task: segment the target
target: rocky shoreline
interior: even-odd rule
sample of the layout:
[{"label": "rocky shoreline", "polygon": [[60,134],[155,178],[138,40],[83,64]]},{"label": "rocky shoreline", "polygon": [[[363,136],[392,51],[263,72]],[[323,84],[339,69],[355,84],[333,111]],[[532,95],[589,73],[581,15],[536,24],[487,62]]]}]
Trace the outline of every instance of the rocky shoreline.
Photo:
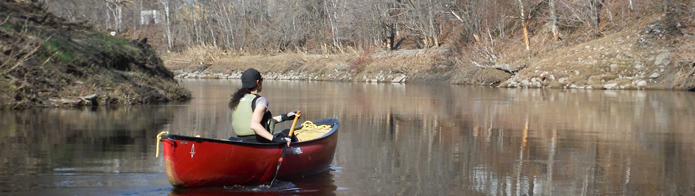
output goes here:
[{"label": "rocky shoreline", "polygon": [[[373,76],[369,76],[364,75],[360,80],[353,77],[348,73],[324,74],[310,74],[302,72],[289,71],[288,73],[281,73],[275,72],[263,73],[264,79],[271,80],[297,80],[320,81],[352,81],[374,83],[406,83],[408,80],[408,76],[404,74],[388,74],[383,72]],[[229,73],[219,73],[204,71],[195,71],[175,70],[174,73],[176,79],[239,79],[241,76],[242,70],[236,71]]]},{"label": "rocky shoreline", "polygon": [[[557,78],[553,75],[545,72],[538,77],[533,77],[530,79],[519,77],[513,77],[506,81],[505,84],[499,86],[499,87],[514,88],[551,88],[574,89],[593,89],[616,90],[636,90],[653,89],[658,88],[656,80],[659,78],[660,74],[656,73],[651,74],[648,78],[642,76],[626,77],[620,76],[617,79],[608,81],[603,80],[599,83],[594,85],[586,84],[589,81],[582,81],[583,84],[575,84],[568,82],[570,77]],[[590,77],[590,81],[595,78]]]},{"label": "rocky shoreline", "polygon": [[[539,77],[531,77],[530,79],[517,75],[513,76],[506,81],[493,87],[506,88],[540,88],[563,89],[583,89],[590,90],[594,89],[599,90],[635,90],[660,89],[656,80],[662,75],[656,72],[647,77],[642,77],[638,76],[632,77],[621,77],[608,81],[601,81],[600,84],[591,85],[587,84],[574,84],[569,82],[569,77],[556,78],[554,75],[547,72],[542,72]],[[264,79],[271,80],[319,81],[338,81],[355,82],[378,83],[394,83],[401,84],[413,82],[416,83],[419,81],[411,81],[407,75],[403,74],[389,74],[381,73],[374,75],[364,75],[361,77],[351,77],[349,73],[345,73],[332,75],[318,74],[310,74],[301,72],[290,71],[286,73],[272,72],[264,73]],[[204,71],[197,71],[175,70],[174,73],[176,79],[239,79],[243,70],[234,71],[230,73],[224,73]]]}]

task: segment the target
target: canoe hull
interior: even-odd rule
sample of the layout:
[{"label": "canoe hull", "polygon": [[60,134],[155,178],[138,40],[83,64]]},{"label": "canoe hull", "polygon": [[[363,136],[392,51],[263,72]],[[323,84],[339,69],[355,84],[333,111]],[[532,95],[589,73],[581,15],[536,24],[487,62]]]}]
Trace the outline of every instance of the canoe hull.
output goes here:
[{"label": "canoe hull", "polygon": [[[174,135],[164,135],[162,140],[163,146],[163,152],[168,179],[173,186],[180,187],[219,186],[238,184],[263,183],[270,180],[274,177],[280,155],[283,149],[283,144],[258,144]],[[335,119],[324,119],[313,123],[318,124],[328,124],[333,126],[332,130],[323,137],[314,140],[294,143],[288,148],[278,175],[278,179],[286,179],[299,178],[319,173],[328,170],[333,159],[337,142],[337,129],[340,123]]]}]

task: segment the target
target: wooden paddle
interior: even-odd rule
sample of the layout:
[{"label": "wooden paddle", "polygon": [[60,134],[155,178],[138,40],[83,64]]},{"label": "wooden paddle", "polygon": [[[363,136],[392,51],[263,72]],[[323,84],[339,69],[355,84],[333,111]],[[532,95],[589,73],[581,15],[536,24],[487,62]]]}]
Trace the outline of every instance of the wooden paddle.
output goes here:
[{"label": "wooden paddle", "polygon": [[[275,175],[269,186],[272,187],[273,184],[279,172],[280,167],[282,164],[284,156],[288,147],[288,145],[283,145],[283,150],[280,157],[278,161],[278,166],[277,166]],[[297,111],[297,112],[295,115],[295,117],[292,126],[288,135],[288,136],[290,139],[291,140],[294,130],[300,114],[301,114],[301,111]]]}]

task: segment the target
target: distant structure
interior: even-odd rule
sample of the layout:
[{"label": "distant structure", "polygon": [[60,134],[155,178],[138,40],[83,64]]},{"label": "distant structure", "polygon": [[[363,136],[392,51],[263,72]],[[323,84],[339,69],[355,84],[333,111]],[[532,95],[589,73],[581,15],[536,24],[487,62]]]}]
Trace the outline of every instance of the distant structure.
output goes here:
[{"label": "distant structure", "polygon": [[164,16],[162,12],[155,10],[148,10],[144,11],[141,11],[141,24],[143,25],[158,24],[162,22],[164,22]]}]

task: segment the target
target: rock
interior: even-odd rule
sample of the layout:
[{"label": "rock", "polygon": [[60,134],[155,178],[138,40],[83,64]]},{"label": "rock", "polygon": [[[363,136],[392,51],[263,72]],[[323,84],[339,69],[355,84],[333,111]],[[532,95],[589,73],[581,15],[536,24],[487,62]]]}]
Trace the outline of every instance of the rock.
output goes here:
[{"label": "rock", "polygon": [[577,85],[573,84],[569,86],[571,87],[569,88],[573,89],[577,89],[578,88]]},{"label": "rock", "polygon": [[541,83],[537,81],[533,81],[532,84],[532,86],[537,87],[541,88],[539,87],[541,87]]},{"label": "rock", "polygon": [[644,67],[640,61],[635,61],[635,65],[634,68],[639,72],[644,71]]},{"label": "rock", "polygon": [[614,89],[617,85],[617,83],[608,83],[610,84],[606,84],[602,87],[604,87],[604,89]]},{"label": "rock", "polygon": [[406,76],[399,76],[392,80],[392,83],[401,83],[405,81]]},{"label": "rock", "polygon": [[563,83],[568,79],[565,77],[561,78],[557,81],[560,83]]},{"label": "rock", "polygon": [[617,68],[618,65],[616,64],[611,64],[610,67],[611,71],[612,71],[616,68]]},{"label": "rock", "polygon": [[511,82],[506,86],[509,88],[516,88],[518,84],[518,83],[513,81]]},{"label": "rock", "polygon": [[97,99],[97,94],[93,94],[89,95],[81,97],[82,100],[87,100],[92,101]]},{"label": "rock", "polygon": [[654,64],[658,66],[667,66],[670,62],[667,58],[669,57],[671,53],[669,52],[665,52],[658,55],[657,56]]},{"label": "rock", "polygon": [[588,90],[590,90],[594,88],[592,86],[588,86],[584,88]]},{"label": "rock", "polygon": [[521,83],[521,87],[528,87],[530,83],[527,79],[525,79],[520,82]]},{"label": "rock", "polygon": [[649,78],[651,79],[655,79],[659,77],[661,75],[658,73],[654,73],[650,75]]},{"label": "rock", "polygon": [[647,86],[647,82],[643,80],[639,80],[641,81],[637,82],[637,87],[646,87]]}]

